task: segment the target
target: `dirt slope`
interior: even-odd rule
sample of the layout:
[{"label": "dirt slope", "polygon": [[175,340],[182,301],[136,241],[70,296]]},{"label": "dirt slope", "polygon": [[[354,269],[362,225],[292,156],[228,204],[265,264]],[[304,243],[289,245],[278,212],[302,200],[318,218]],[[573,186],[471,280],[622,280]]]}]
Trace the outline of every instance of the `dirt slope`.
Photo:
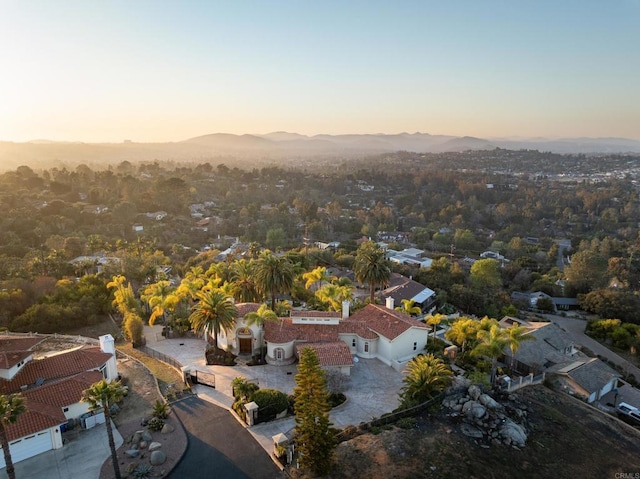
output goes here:
[{"label": "dirt slope", "polygon": [[593,410],[573,398],[556,393],[542,386],[523,388],[516,394],[527,409],[527,431],[529,435],[526,447],[520,450],[511,447],[482,445],[460,433],[460,424],[443,412],[419,418],[415,427],[407,431],[394,427],[377,435],[366,434],[339,445],[336,452],[337,465],[330,477],[335,479],[373,477],[396,478],[469,478],[511,478],[515,477],[536,478],[615,478],[616,474],[625,472],[640,473],[640,433],[615,419]]}]

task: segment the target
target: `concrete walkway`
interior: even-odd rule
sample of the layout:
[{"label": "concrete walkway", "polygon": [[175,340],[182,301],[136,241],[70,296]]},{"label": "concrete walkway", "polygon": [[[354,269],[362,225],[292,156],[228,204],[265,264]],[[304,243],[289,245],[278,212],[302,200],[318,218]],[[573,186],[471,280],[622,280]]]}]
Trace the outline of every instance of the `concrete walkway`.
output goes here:
[{"label": "concrete walkway", "polygon": [[[51,450],[15,464],[16,477],[20,478],[41,479],[62,479],[95,478],[100,477],[100,471],[104,462],[110,455],[106,426],[102,424],[91,429],[79,431],[78,436],[64,445],[61,449]],[[113,425],[113,431],[117,449],[123,442],[123,438]],[[0,472],[0,479],[8,478],[5,467]]]},{"label": "concrete walkway", "polygon": [[[237,377],[244,377],[258,384],[261,389],[270,388],[276,389],[291,395],[295,384],[296,365],[282,366],[265,365],[261,366],[248,366],[240,364],[232,367],[206,365],[204,354],[207,344],[203,339],[182,338],[166,339],[156,333],[161,330],[156,325],[152,328],[145,326],[145,333],[148,347],[177,360],[184,366],[189,366],[193,369],[215,374],[216,389],[201,385],[195,385],[194,392],[200,397],[214,404],[230,409],[234,401],[231,384],[232,380]],[[347,398],[347,402],[331,411],[330,418],[334,426],[340,428],[369,421],[373,418],[392,411],[399,406],[399,392],[402,385],[402,374],[376,359],[360,359],[354,365],[343,391]],[[293,417],[283,419],[248,427],[249,431],[268,453],[272,453],[273,449],[272,437],[280,432],[290,436],[295,424]]]},{"label": "concrete walkway", "polygon": [[585,334],[585,330],[587,322],[582,319],[552,315],[545,315],[546,318],[554,322],[572,336],[576,344],[582,345],[590,350],[597,355],[603,356],[622,368],[623,372],[633,375],[640,382],[640,369],[628,361],[590,337]]}]

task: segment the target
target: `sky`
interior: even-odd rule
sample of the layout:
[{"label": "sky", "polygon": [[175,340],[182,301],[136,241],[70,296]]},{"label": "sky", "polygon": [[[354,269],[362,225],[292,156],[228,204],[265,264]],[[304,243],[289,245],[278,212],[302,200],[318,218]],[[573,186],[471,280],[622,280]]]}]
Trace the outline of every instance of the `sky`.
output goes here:
[{"label": "sky", "polygon": [[383,133],[417,132],[491,138],[514,137],[623,137],[640,139],[640,0],[439,1],[330,1],[260,1],[0,0],[0,141],[53,140],[57,141],[120,142],[126,139],[141,142],[178,141],[208,133],[262,134],[280,130],[304,134]]}]

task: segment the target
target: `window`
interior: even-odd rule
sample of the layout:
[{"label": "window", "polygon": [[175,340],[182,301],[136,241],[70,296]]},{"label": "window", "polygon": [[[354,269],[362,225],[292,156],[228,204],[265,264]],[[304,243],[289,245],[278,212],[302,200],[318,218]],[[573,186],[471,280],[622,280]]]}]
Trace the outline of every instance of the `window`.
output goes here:
[{"label": "window", "polygon": [[276,360],[283,360],[284,358],[284,349],[282,348],[276,348],[274,351],[275,356]]},{"label": "window", "polygon": [[413,349],[414,351],[417,350],[417,342],[414,342],[413,345]]},{"label": "window", "polygon": [[369,344],[370,343],[366,342],[364,344],[364,352],[369,352]]},{"label": "window", "polygon": [[107,379],[107,366],[105,363],[99,370],[102,374],[105,379]]},{"label": "window", "polygon": [[355,349],[356,345],[356,340],[355,337],[352,341],[352,347],[354,347]]}]

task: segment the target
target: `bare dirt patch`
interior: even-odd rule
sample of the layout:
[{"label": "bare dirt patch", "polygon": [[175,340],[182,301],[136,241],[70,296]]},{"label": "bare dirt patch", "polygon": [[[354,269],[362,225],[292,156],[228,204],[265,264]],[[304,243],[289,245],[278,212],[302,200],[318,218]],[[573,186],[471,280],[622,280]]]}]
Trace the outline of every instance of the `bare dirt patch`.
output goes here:
[{"label": "bare dirt patch", "polygon": [[[365,434],[340,444],[336,451],[336,467],[328,477],[339,479],[369,477],[400,478],[509,478],[516,477],[539,478],[615,478],[617,473],[640,473],[640,436],[638,432],[612,417],[594,410],[579,401],[541,386],[520,389],[515,395],[527,408],[527,445],[521,450],[512,447],[481,444],[461,433],[459,423],[444,411],[418,418],[415,426],[407,431],[394,427],[376,434]],[[296,477],[313,477],[302,474]]]}]

